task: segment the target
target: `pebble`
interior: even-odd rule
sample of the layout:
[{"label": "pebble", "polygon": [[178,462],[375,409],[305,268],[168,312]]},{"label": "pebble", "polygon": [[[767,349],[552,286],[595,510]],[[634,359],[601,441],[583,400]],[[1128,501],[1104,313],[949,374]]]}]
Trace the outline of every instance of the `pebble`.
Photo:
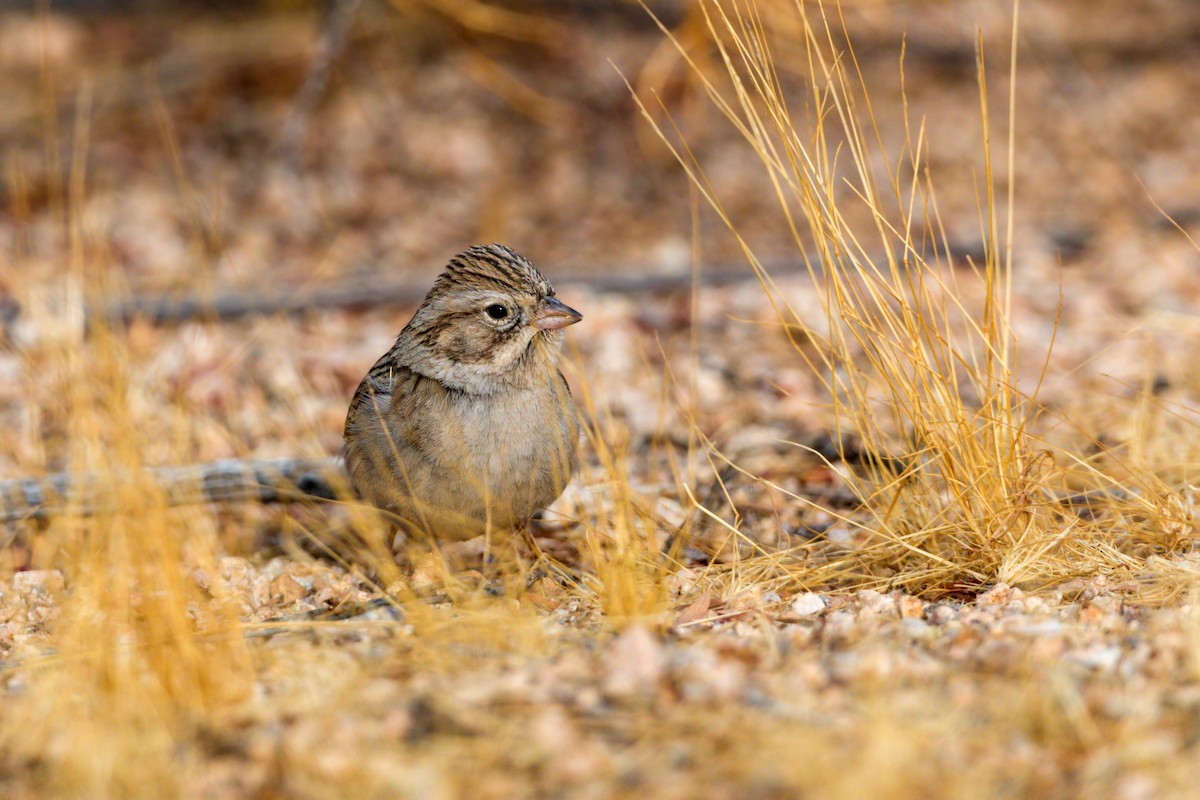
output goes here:
[{"label": "pebble", "polygon": [[809,592],[805,592],[797,595],[793,598],[789,607],[792,614],[799,617],[811,617],[821,613],[827,608],[827,602],[823,595]]},{"label": "pebble", "polygon": [[653,694],[665,668],[665,658],[660,641],[647,627],[638,625],[628,628],[611,641],[604,658],[605,668],[604,687],[606,695],[619,698]]},{"label": "pebble", "polygon": [[31,570],[14,573],[12,580],[13,590],[20,594],[39,593],[52,594],[60,592],[65,588],[65,582],[62,573],[57,570]]},{"label": "pebble", "polygon": [[1105,672],[1112,671],[1117,665],[1121,656],[1121,649],[1117,646],[1096,646],[1084,649],[1068,652],[1065,657],[1068,660],[1090,669]]}]

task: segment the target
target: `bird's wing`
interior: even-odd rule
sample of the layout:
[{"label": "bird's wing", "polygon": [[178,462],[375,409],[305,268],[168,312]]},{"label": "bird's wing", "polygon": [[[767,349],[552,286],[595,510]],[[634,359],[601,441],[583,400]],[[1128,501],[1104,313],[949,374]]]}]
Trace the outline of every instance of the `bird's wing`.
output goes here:
[{"label": "bird's wing", "polygon": [[390,405],[397,386],[409,372],[406,368],[398,366],[389,353],[377,361],[360,383],[350,403],[345,425],[344,436],[349,437],[357,423],[366,415],[377,419]]}]

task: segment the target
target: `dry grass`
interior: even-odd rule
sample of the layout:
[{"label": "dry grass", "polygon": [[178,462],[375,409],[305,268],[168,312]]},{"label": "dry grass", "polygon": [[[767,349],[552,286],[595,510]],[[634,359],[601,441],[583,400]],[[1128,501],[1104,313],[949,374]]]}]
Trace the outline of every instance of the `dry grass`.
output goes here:
[{"label": "dry grass", "polygon": [[[695,417],[695,386],[663,375],[658,414],[685,420],[688,444],[663,453],[636,444],[613,409],[616,392],[575,356],[571,378],[590,423],[579,493],[564,501],[563,553],[526,552],[521,543],[489,542],[495,561],[454,571],[450,554],[411,552],[403,570],[394,562],[370,512],[346,502],[326,516],[302,509],[286,522],[207,509],[173,509],[142,473],[146,463],[191,462],[204,452],[187,399],[153,393],[152,356],[135,330],[82,329],[82,301],[115,293],[108,255],[79,209],[86,185],[87,122],[76,121],[73,168],[62,185],[62,244],[73,265],[60,316],[44,309],[30,324],[47,332],[20,352],[31,423],[6,434],[23,465],[101,475],[113,488],[111,513],[60,517],[34,537],[26,566],[61,572],[65,588],[49,583],[21,601],[45,616],[11,644],[0,738],[0,785],[7,797],[742,797],[1094,796],[1117,788],[1133,798],[1153,771],[1159,796],[1184,795],[1193,780],[1195,688],[1170,684],[1162,675],[1200,673],[1200,628],[1189,606],[1152,618],[1126,611],[1122,598],[1143,609],[1184,593],[1198,573],[1184,553],[1192,544],[1192,421],[1143,393],[1122,409],[1140,432],[1132,445],[1096,456],[1081,449],[1098,434],[1039,402],[1036,386],[1020,388],[1021,361],[1046,364],[1046,353],[1021,352],[1012,324],[1012,201],[994,196],[996,160],[1012,175],[1014,139],[1000,159],[986,136],[980,143],[980,224],[987,256],[969,270],[953,266],[938,209],[923,125],[914,124],[897,154],[887,149],[834,5],[704,0],[677,49],[711,102],[758,158],[825,314],[815,322],[772,275],[677,130],[659,130],[700,193],[738,239],[773,310],[773,326],[823,388],[841,458],[823,463],[858,500],[854,508],[829,507],[730,456]],[[328,542],[335,524],[350,532],[351,546],[315,563],[294,545],[269,566],[228,557],[229,530],[266,525]],[[739,498],[745,485],[831,519],[844,539],[765,540]],[[512,37],[525,18],[481,3],[422,3],[474,31]],[[325,611],[384,597],[388,603],[335,618],[275,613],[307,600],[305,581],[329,590]],[[313,448],[321,418],[305,409],[307,386],[278,398]],[[1150,627],[1157,643],[1121,651],[1136,678],[1105,669],[1114,637],[1136,639]],[[979,66],[982,130],[994,128],[983,59]],[[17,254],[3,278],[30,300]],[[796,79],[809,89],[800,110],[790,104]],[[1087,514],[1065,498],[1090,491]],[[1125,712],[1144,700],[1155,712]]]},{"label": "dry grass", "polygon": [[[739,240],[799,357],[820,377],[830,399],[837,437],[863,449],[863,466],[847,481],[863,512],[843,519],[859,533],[858,547],[815,566],[807,558],[797,567],[771,553],[760,558],[763,576],[782,570],[799,585],[898,588],[933,596],[976,591],[999,582],[1040,589],[1075,579],[1136,573],[1148,555],[1190,548],[1189,536],[1180,537],[1183,486],[1164,483],[1159,474],[1170,466],[1139,454],[1105,464],[1051,445],[1042,436],[1047,429],[1074,425],[1039,406],[1036,384],[1025,392],[1017,386],[1018,357],[1049,363],[1049,353],[1021,353],[1011,325],[1014,176],[1005,201],[995,195],[992,105],[982,50],[978,62],[982,130],[979,210],[986,257],[966,271],[957,267],[938,210],[923,123],[906,124],[900,153],[887,151],[836,5],[776,3],[702,2],[712,44],[729,74],[712,78],[677,40],[713,104],[760,158],[826,316],[816,328],[789,304],[705,176],[704,166],[643,101],[638,104],[714,210]],[[783,47],[810,94],[800,111],[792,109],[773,51]],[[1091,520],[1075,515],[1062,500],[1082,491],[1090,494]],[[1016,140],[1009,136],[1005,174],[1013,177]],[[1007,130],[1016,131],[1014,97],[1009,97]],[[1016,14],[1010,84],[1016,91]],[[1194,426],[1184,422],[1186,441],[1194,440]]]}]

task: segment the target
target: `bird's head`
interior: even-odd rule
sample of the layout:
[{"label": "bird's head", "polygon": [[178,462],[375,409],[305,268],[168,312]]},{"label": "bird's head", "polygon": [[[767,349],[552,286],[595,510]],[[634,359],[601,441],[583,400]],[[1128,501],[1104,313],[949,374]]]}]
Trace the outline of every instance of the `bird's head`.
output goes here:
[{"label": "bird's head", "polygon": [[530,384],[552,367],[562,343],[564,328],[581,320],[583,316],[557,299],[553,287],[531,262],[505,246],[474,246],[454,257],[435,283],[402,335],[408,334],[409,367],[442,381],[450,388],[481,394],[504,388]]}]

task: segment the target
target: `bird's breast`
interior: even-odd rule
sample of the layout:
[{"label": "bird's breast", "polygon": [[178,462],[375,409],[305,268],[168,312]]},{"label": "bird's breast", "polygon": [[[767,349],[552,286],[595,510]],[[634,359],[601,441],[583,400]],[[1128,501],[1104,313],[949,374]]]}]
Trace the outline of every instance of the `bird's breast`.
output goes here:
[{"label": "bird's breast", "polygon": [[[554,472],[567,473],[562,485],[568,479],[577,436],[574,407],[566,393],[540,388],[500,393],[483,397],[459,395],[452,413],[442,418],[448,425],[440,434],[444,440],[458,440],[462,445],[459,462],[469,465],[474,478],[485,481],[492,494],[520,494],[525,487]],[[449,453],[459,448],[451,447],[443,451]]]}]

